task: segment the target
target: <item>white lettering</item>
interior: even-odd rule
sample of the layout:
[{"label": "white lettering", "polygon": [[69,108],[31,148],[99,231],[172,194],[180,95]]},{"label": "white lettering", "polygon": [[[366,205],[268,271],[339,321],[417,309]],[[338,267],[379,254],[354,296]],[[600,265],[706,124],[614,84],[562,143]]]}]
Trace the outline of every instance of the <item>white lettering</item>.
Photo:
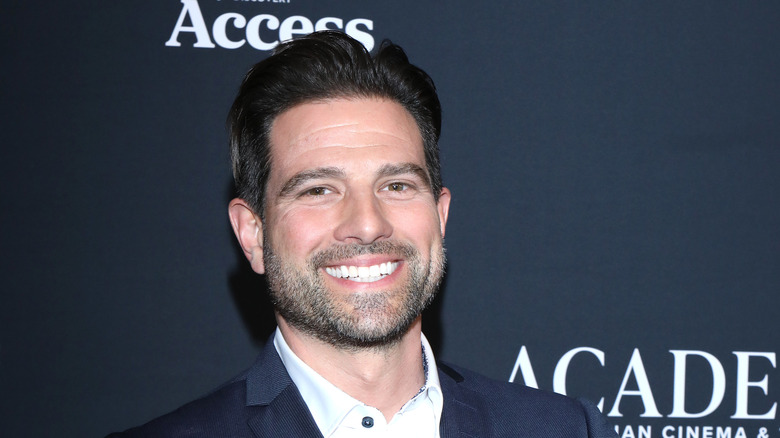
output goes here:
[{"label": "white lettering", "polygon": [[759,352],[733,352],[737,357],[737,376],[736,383],[737,389],[735,414],[730,418],[739,419],[775,419],[777,403],[774,403],[769,411],[763,414],[748,414],[748,390],[750,386],[761,388],[765,395],[768,395],[768,375],[765,374],[761,381],[749,381],[749,368],[750,358],[755,356],[767,358],[775,369],[776,365],[776,358],[775,353]]},{"label": "white lettering", "polygon": [[347,23],[345,31],[350,36],[364,45],[368,51],[372,50],[375,44],[374,38],[370,33],[359,30],[358,27],[360,25],[364,26],[368,31],[373,30],[373,21],[371,20],[358,18],[352,20]]},{"label": "white lettering", "polygon": [[[314,32],[314,27],[309,19],[300,15],[294,15],[291,17],[287,17],[282,23],[282,25],[279,29],[279,40],[284,41],[291,40],[296,35],[307,35]],[[298,27],[294,26],[299,23]]]},{"label": "white lettering", "polygon": [[[369,31],[373,30],[373,21],[365,18],[358,18],[348,21],[344,27],[344,20],[337,17],[324,17],[317,20],[315,25],[308,17],[297,15],[288,17],[282,21],[273,15],[261,14],[248,19],[237,12],[228,12],[221,15],[213,22],[211,36],[205,21],[197,0],[180,0],[183,6],[175,26],[169,39],[164,45],[172,47],[181,47],[178,36],[183,32],[195,33],[196,41],[192,47],[205,48],[214,48],[218,46],[229,49],[238,49],[247,43],[257,50],[268,51],[273,50],[280,42],[321,30],[342,30],[365,46],[368,51],[372,50],[375,44],[374,38]],[[246,39],[232,40],[228,37],[228,26],[232,20],[233,28],[239,29],[246,28]],[[277,39],[270,41],[262,41],[261,30],[277,31]],[[184,24],[188,18],[191,25]],[[211,39],[212,35],[217,46]]]},{"label": "white lettering", "polygon": [[[725,397],[727,382],[723,364],[718,358],[708,352],[696,350],[668,350],[674,357],[672,408],[667,418],[702,418],[711,415],[720,408]],[[769,361],[772,367],[776,369],[776,352],[742,352],[733,352],[737,358],[736,383],[736,404],[733,419],[753,419],[775,420],[778,402],[765,402],[756,407],[754,402],[761,402],[754,387],[761,389],[765,396],[769,396],[769,375],[765,373],[760,380],[750,380],[757,378],[757,373],[750,373],[750,365],[755,366],[756,358],[763,358]],[[644,408],[641,417],[663,417],[657,407],[652,389],[639,349],[635,348],[632,354],[622,381],[612,407],[607,416],[612,417],[623,417],[620,404],[625,396],[639,396]],[[690,411],[686,410],[687,386],[689,364],[697,360],[696,366],[701,366],[701,359],[705,360],[712,374],[712,391],[709,402],[703,409],[698,407]],[[591,347],[576,347],[563,354],[558,361],[553,372],[552,391],[568,395],[569,371],[575,356],[586,353],[595,357],[603,368],[606,362],[604,351]],[[526,346],[521,346],[508,382],[521,382],[530,387],[539,388],[537,380]],[[684,438],[688,434],[704,434],[705,438],[732,438],[732,429],[728,428],[702,429],[698,431],[692,431],[682,428],[677,431],[673,428],[661,430],[664,435],[679,433],[679,438]],[[601,397],[596,405],[603,412],[605,408],[605,397]],[[636,383],[636,389],[629,389],[632,375]],[[750,391],[754,391],[751,399],[753,406],[749,402]],[[698,374],[702,374],[698,368],[692,368]],[[518,377],[518,372],[522,377],[522,382]],[[735,433],[739,433],[739,429],[734,429]],[[748,410],[752,407],[753,413]]]},{"label": "white lettering", "polygon": [[525,346],[522,346],[520,350],[508,382],[514,382],[519,368],[523,379],[523,381],[526,386],[538,389],[539,388],[531,365],[530,359]]},{"label": "white lettering", "polygon": [[[566,380],[568,367],[573,357],[577,354],[583,352],[587,352],[593,354],[599,361],[603,367],[605,364],[605,356],[604,352],[594,348],[586,347],[580,347],[571,350],[562,356],[555,368],[553,378],[553,391],[567,396],[566,387]],[[597,405],[599,410],[603,411],[604,399],[602,396]]]},{"label": "white lettering", "polygon": [[633,428],[631,425],[626,425],[621,435],[619,427],[617,424],[614,428],[617,435],[621,438],[651,438],[652,434],[652,426],[648,425],[640,425],[636,427],[636,435]]},{"label": "white lettering", "polygon": [[[717,426],[677,426],[677,430],[673,425],[667,425],[662,430],[662,438],[732,438],[732,430],[730,426],[725,427]],[[744,429],[740,426],[736,432],[734,438],[746,438]]]},{"label": "white lettering", "polygon": [[291,39],[296,35],[306,35],[311,33],[315,30],[312,23],[308,18],[301,16],[290,16],[281,23],[279,34],[280,41],[286,41]]},{"label": "white lettering", "polygon": [[[210,40],[207,28],[200,9],[197,0],[181,0],[183,7],[170,38],[165,44],[166,46],[177,47],[181,46],[178,40],[179,33],[183,31],[191,32],[195,33],[197,40],[193,47],[204,48],[214,48],[215,46]],[[184,19],[189,16],[192,26],[184,26]]]},{"label": "white lettering", "polygon": [[[315,31],[332,30],[338,30],[343,29],[343,20],[339,18],[333,17],[324,17],[316,22],[315,27]],[[328,24],[334,24],[336,27],[329,27]]]},{"label": "white lettering", "polygon": [[[622,417],[619,408],[623,395],[639,395],[646,410],[639,416],[644,417],[662,417],[656,406],[639,350],[635,348],[631,358],[619,391],[612,409],[607,416],[614,417]],[[626,390],[626,386],[632,373],[637,383],[638,390]]]},{"label": "white lettering", "polygon": [[[671,418],[699,418],[710,414],[718,408],[724,397],[726,386],[726,381],[724,369],[720,362],[711,354],[703,351],[683,350],[670,350],[675,359],[674,372],[673,409],[669,416]],[[686,363],[688,355],[695,355],[705,358],[709,364],[713,375],[713,386],[711,398],[709,405],[703,411],[696,413],[690,413],[685,411],[685,393],[686,371]]]},{"label": "white lettering", "polygon": [[278,40],[268,43],[263,41],[260,37],[260,24],[267,21],[267,28],[271,30],[279,29],[280,25],[279,19],[272,15],[266,14],[262,14],[254,17],[249,21],[246,27],[246,34],[248,43],[256,49],[266,51],[271,50],[279,44]]},{"label": "white lettering", "polygon": [[233,41],[228,38],[226,33],[226,29],[228,21],[233,20],[234,28],[243,28],[247,24],[245,17],[237,13],[226,13],[219,16],[214,23],[212,29],[214,40],[219,46],[229,49],[235,49],[239,48],[245,44],[246,40],[242,39],[239,41]]}]

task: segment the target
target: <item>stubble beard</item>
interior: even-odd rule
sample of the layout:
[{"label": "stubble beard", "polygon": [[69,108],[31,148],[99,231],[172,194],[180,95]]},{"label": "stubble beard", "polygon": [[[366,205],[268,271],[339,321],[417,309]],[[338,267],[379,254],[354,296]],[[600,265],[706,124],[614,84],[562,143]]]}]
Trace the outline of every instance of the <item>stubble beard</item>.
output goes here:
[{"label": "stubble beard", "polygon": [[[340,349],[352,350],[384,348],[394,345],[400,340],[420,314],[434,299],[444,272],[445,256],[443,241],[433,247],[428,262],[424,262],[418,250],[410,244],[394,241],[375,242],[369,245],[350,244],[333,246],[313,254],[302,269],[276,254],[269,239],[266,235],[264,239],[264,261],[271,300],[276,310],[288,324],[302,332]],[[389,255],[403,261],[406,279],[402,284],[394,289],[354,293],[345,295],[335,293],[326,287],[323,268],[336,261],[369,254]]]}]

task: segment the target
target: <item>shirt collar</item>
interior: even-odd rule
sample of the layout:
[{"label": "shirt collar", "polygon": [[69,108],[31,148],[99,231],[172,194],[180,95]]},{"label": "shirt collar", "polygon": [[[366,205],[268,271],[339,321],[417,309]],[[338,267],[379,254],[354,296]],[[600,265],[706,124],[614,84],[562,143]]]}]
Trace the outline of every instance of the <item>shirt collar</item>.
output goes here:
[{"label": "shirt collar", "polygon": [[[363,405],[363,403],[351,397],[321,376],[299,358],[289,347],[277,326],[274,338],[274,345],[291,379],[295,384],[322,434],[327,437],[337,428],[344,418],[354,407]],[[414,402],[422,397],[428,397],[434,406],[436,424],[439,424],[443,407],[443,398],[435,360],[432,350],[425,336],[421,334],[421,345],[425,374],[425,384],[417,395],[400,409],[403,411]]]}]

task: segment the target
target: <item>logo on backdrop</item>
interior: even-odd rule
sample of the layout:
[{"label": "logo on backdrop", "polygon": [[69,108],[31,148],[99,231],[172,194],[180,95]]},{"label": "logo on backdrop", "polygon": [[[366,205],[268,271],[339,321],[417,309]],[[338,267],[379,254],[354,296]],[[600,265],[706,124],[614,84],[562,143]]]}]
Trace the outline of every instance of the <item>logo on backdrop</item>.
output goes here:
[{"label": "logo on backdrop", "polygon": [[[236,49],[246,46],[262,51],[269,51],[276,47],[280,42],[321,30],[342,30],[360,42],[369,50],[373,49],[375,42],[370,32],[373,30],[373,20],[362,18],[345,19],[338,17],[308,17],[300,15],[280,16],[265,13],[249,16],[236,12],[225,12],[215,18],[204,16],[198,0],[181,0],[182,8],[171,34],[165,45],[171,47],[182,47],[181,40],[192,41],[192,47],[213,49],[215,48]],[[289,1],[273,0],[255,0],[251,3],[289,3]]]},{"label": "logo on backdrop", "polygon": [[[769,379],[776,369],[776,352],[734,351],[728,360],[736,360],[736,373],[727,374],[723,366],[723,360],[706,351],[692,350],[669,350],[672,375],[671,387],[673,396],[671,406],[659,406],[653,393],[654,381],[651,385],[639,348],[635,348],[627,364],[620,385],[615,385],[618,391],[602,395],[597,405],[615,423],[626,421],[631,424],[620,424],[615,428],[621,438],[745,438],[749,437],[764,438],[780,435],[777,425],[768,424],[777,418],[777,394],[769,394]],[[706,394],[710,404],[704,409],[687,410],[686,405],[686,372],[693,361],[701,365],[706,363],[706,377],[712,377],[711,394]],[[574,356],[581,356],[583,360],[590,360],[604,368],[606,356],[604,351],[590,347],[577,347],[564,353],[557,362],[553,374],[552,390],[567,395],[567,380]],[[529,352],[526,346],[521,346],[510,376],[509,382],[521,382],[530,387],[539,388]],[[621,403],[633,397],[645,410],[638,418],[623,418]],[[753,420],[729,425],[713,425],[713,420],[695,425],[713,414],[720,418],[726,415],[733,420]],[[736,388],[734,409],[727,412],[720,408],[726,394],[726,387]],[[642,418],[657,419],[651,424],[642,424]],[[702,419],[697,422],[689,419]]]}]

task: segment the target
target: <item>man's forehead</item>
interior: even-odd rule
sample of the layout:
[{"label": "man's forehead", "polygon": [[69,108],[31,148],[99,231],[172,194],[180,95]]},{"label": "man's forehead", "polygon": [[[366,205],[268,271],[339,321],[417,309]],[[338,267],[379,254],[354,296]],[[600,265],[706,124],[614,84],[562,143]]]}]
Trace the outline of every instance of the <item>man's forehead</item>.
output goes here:
[{"label": "man's forehead", "polygon": [[356,134],[373,131],[402,139],[421,139],[421,134],[413,117],[402,105],[392,100],[376,97],[365,98],[337,98],[305,102],[294,106],[283,112],[274,119],[270,134],[291,144],[327,138],[331,135],[350,132]]},{"label": "man's forehead", "polygon": [[405,108],[391,100],[375,98],[341,98],[299,104],[282,113],[274,120],[270,133],[270,148],[272,168],[298,167],[308,160],[327,161],[337,161],[346,158],[345,154],[354,153],[366,158],[382,155],[392,155],[407,161],[424,161],[422,136],[414,119]]}]

